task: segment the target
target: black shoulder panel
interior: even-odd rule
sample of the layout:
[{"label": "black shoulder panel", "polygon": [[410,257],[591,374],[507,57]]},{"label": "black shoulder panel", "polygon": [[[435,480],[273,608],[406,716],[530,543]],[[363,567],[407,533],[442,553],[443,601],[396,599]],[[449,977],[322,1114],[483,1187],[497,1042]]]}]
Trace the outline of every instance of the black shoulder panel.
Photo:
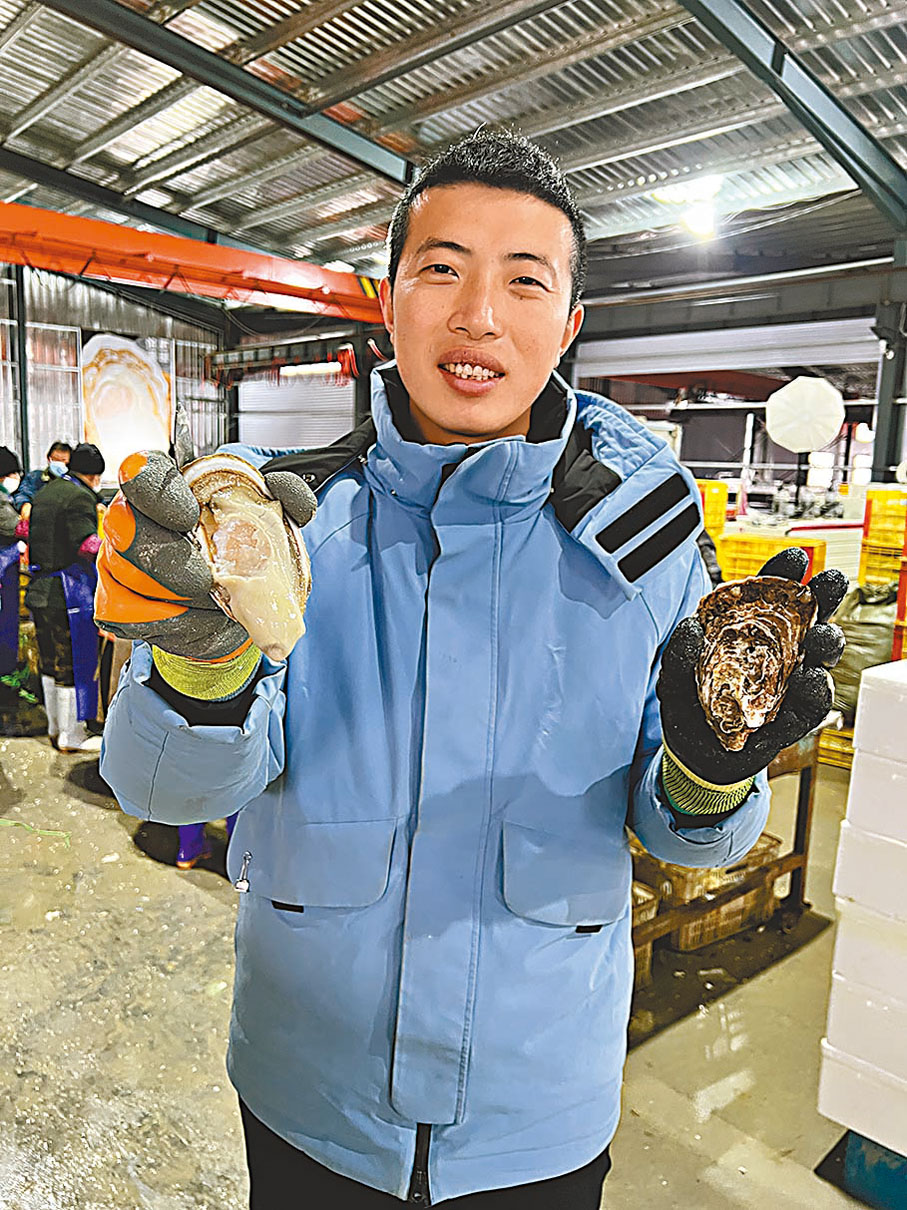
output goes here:
[{"label": "black shoulder panel", "polygon": [[619,486],[621,479],[617,473],[597,460],[592,453],[591,433],[577,420],[564,451],[553,472],[551,501],[558,521],[570,533],[592,508]]},{"label": "black shoulder panel", "polygon": [[281,470],[289,471],[299,474],[315,492],[357,459],[363,458],[376,441],[376,430],[372,418],[368,417],[359,426],[330,445],[281,456],[272,459],[260,468],[262,473]]}]

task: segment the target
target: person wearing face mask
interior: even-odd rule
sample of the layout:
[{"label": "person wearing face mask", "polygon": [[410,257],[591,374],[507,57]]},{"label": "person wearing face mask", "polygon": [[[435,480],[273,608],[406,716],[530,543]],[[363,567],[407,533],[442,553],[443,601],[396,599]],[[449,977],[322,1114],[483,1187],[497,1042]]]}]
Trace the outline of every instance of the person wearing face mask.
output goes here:
[{"label": "person wearing face mask", "polygon": [[98,635],[92,616],[96,574],[94,564],[100,544],[97,513],[98,493],[105,464],[97,446],[85,443],[75,446],[64,477],[54,477],[36,494],[28,523],[28,538],[33,577],[25,596],[35,622],[50,741],[64,752],[99,752],[100,738],[89,734],[85,721],[96,717],[98,702]]},{"label": "person wearing face mask", "polygon": [[66,441],[54,441],[46,453],[47,463],[45,467],[29,471],[21,480],[14,497],[14,502],[22,515],[27,519],[35,496],[40,489],[54,478],[62,478],[67,472],[72,448]]},{"label": "person wearing face mask", "polygon": [[19,549],[16,537],[16,529],[19,519],[18,512],[12,498],[19,485],[21,477],[21,466],[15,453],[5,446],[0,446],[0,675],[6,675],[16,667],[18,652],[18,577]]}]

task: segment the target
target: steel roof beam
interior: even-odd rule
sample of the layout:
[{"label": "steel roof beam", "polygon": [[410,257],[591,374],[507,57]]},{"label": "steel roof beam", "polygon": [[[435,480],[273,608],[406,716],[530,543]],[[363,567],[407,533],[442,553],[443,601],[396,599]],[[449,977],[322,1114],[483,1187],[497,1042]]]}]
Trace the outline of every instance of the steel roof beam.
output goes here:
[{"label": "steel roof beam", "polygon": [[143,123],[176,104],[197,88],[194,82],[179,76],[163,88],[152,94],[133,108],[116,117],[75,148],[72,158],[73,164],[89,159]]},{"label": "steel roof beam", "polygon": [[280,220],[295,213],[303,213],[312,206],[324,204],[353,193],[375,182],[375,176],[369,172],[348,177],[299,194],[297,196],[253,212],[247,219],[230,229],[236,231],[243,231],[272,222]]},{"label": "steel roof beam", "polygon": [[285,156],[270,159],[259,168],[240,173],[194,194],[192,201],[193,209],[199,209],[257,185],[263,184],[292,170],[312,161],[322,154],[321,148],[306,146]]},{"label": "steel roof beam", "polygon": [[[15,138],[65,100],[85,84],[90,82],[115,62],[125,57],[128,52],[120,45],[115,43],[104,47],[75,67],[59,81],[37,97],[18,114],[13,117],[12,128],[7,135],[7,139]],[[198,4],[201,0],[173,0],[173,2],[155,4],[146,15],[149,20],[167,22],[186,10]]]},{"label": "steel roof beam", "polygon": [[4,49],[21,33],[25,31],[41,10],[42,4],[33,2],[26,5],[7,25],[0,33],[0,52]]},{"label": "steel roof beam", "polygon": [[511,0],[502,4],[496,0],[482,0],[471,6],[467,16],[460,22],[445,22],[401,43],[396,43],[367,56],[357,64],[342,68],[311,85],[306,94],[311,104],[325,109],[418,69],[558,6],[564,0]]},{"label": "steel roof beam", "polygon": [[222,241],[214,229],[126,197],[113,190],[64,170],[0,147],[0,171],[4,171],[90,204],[184,237],[215,243]]},{"label": "steel roof beam", "polygon": [[231,62],[112,0],[45,0],[46,6],[162,62],[198,83],[208,86],[240,104],[397,182],[406,181],[412,165],[403,157],[367,139],[356,131],[320,113],[312,113],[293,96]]},{"label": "steel roof beam", "polygon": [[[697,89],[744,72],[745,65],[733,55],[714,57],[707,63],[672,73],[660,73],[652,83],[618,92],[595,97],[585,104],[568,103],[510,119],[531,138],[558,131],[676,94]],[[901,4],[873,14],[858,22],[840,20],[834,24],[800,31],[790,42],[797,52],[812,51],[877,30],[904,24],[907,19],[907,5]],[[885,75],[871,78],[880,82],[874,87],[888,87]]]},{"label": "steel roof beam", "polygon": [[856,121],[828,89],[790,53],[786,45],[738,0],[680,0],[684,7],[780,97],[790,111],[829,152],[899,232],[907,231],[907,174],[872,134]]},{"label": "steel roof beam", "polygon": [[135,195],[153,183],[176,176],[190,168],[197,167],[205,162],[219,157],[227,150],[237,150],[251,141],[259,139],[271,126],[270,121],[255,114],[246,114],[242,119],[230,122],[168,154],[152,160],[139,168],[130,185],[125,191],[127,196]]},{"label": "steel roof beam", "polygon": [[261,58],[344,14],[362,1],[360,0],[314,0],[303,9],[279,22],[265,27],[259,34],[225,49],[222,53],[233,61],[246,63]]},{"label": "steel roof beam", "polygon": [[554,53],[527,58],[510,71],[495,73],[493,81],[486,77],[468,82],[454,89],[438,91],[420,101],[379,116],[372,121],[361,124],[361,129],[374,137],[391,132],[470,102],[499,92],[515,83],[527,83],[554,73],[590,58],[622,47],[640,39],[671,30],[691,23],[689,14],[676,10],[661,12],[645,20],[633,18],[603,34],[599,28],[574,39]]}]

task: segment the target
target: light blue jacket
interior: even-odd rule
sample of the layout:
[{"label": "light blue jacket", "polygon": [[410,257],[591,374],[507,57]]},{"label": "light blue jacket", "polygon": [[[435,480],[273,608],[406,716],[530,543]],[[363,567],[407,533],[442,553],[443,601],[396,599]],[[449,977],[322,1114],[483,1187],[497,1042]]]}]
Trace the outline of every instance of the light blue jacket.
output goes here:
[{"label": "light blue jacket", "polygon": [[[431,1124],[428,1170],[433,1201],[538,1180],[581,1167],[603,1150],[617,1127],[633,969],[627,820],[655,856],[691,866],[727,865],[745,854],[762,831],[769,803],[764,777],[738,812],[713,828],[680,829],[659,796],[660,728],[654,688],[661,646],[709,588],[693,533],[671,548],[672,523],[699,494],[664,443],[609,400],[568,391],[565,424],[557,440],[499,439],[477,447],[420,445],[403,440],[392,421],[381,376],[372,383],[377,442],[368,455],[327,484],[306,535],[314,574],[305,635],[284,667],[267,663],[243,728],[190,726],[148,686],[150,650],[138,644],[124,673],[106,728],[102,771],[126,812],[175,825],[240,812],[227,861],[234,881],[247,854],[248,893],[239,895],[236,980],[228,1066],[235,1087],[257,1117],[312,1158],[347,1176],[405,1199],[413,1166],[417,1123]],[[567,533],[550,504],[551,477],[578,408],[597,458],[618,473],[622,482]],[[643,526],[657,489],[680,474],[680,499]],[[237,450],[261,463],[270,452]]]}]

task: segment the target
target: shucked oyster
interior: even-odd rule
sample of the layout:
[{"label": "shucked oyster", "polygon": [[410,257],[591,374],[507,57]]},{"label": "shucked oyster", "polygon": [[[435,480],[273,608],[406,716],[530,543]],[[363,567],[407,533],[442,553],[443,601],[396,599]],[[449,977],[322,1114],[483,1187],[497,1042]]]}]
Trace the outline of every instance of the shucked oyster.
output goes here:
[{"label": "shucked oyster", "polygon": [[702,600],[696,614],[704,630],[704,642],[696,675],[699,699],[709,723],[725,750],[741,750],[752,732],[776,718],[789,678],[800,661],[803,640],[818,611],[811,589],[786,578],[765,576],[722,584]]},{"label": "shucked oyster", "polygon": [[193,461],[182,472],[200,506],[200,522],[195,535],[210,566],[216,584],[212,595],[223,610],[245,628],[254,642],[266,655],[276,660],[285,659],[305,630],[303,616],[311,585],[310,564],[300,528],[283,511],[281,505],[271,495],[261,473],[244,459],[228,454],[216,454]]}]

